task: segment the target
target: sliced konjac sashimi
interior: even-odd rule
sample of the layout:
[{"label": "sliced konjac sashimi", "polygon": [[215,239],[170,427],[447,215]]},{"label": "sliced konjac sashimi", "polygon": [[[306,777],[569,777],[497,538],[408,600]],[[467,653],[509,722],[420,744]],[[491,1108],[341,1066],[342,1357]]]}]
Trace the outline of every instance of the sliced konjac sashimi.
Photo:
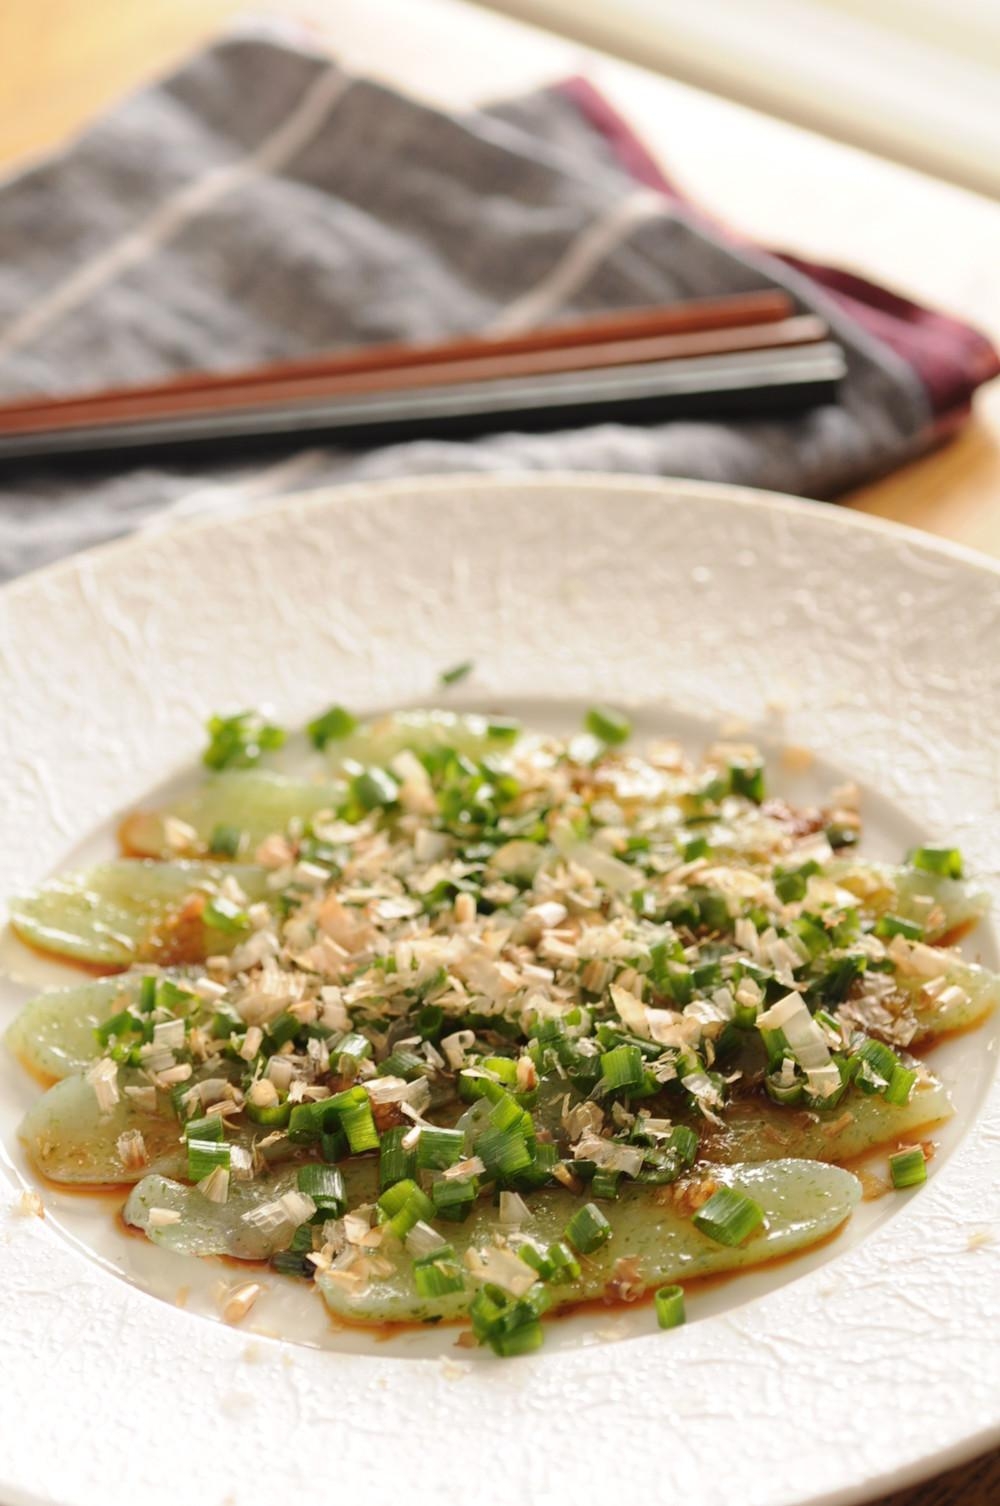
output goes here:
[{"label": "sliced konjac sashimi", "polygon": [[947,1090],[937,1082],[917,1086],[908,1104],[894,1106],[879,1095],[850,1092],[835,1109],[816,1112],[783,1107],[758,1098],[729,1105],[724,1126],[703,1135],[700,1154],[705,1161],[723,1163],[761,1163],[791,1156],[823,1162],[849,1161],[883,1145],[893,1145],[901,1138],[952,1116],[953,1108]]},{"label": "sliced konjac sashimi", "polygon": [[981,918],[988,908],[989,896],[973,881],[954,879],[909,866],[874,863],[850,859],[837,859],[825,866],[824,873],[842,887],[857,895],[867,912],[876,914],[893,913],[918,922],[925,927],[926,940],[933,942],[970,928]]},{"label": "sliced konjac sashimi", "polygon": [[195,962],[210,954],[230,951],[240,938],[238,933],[209,929],[200,917],[206,895],[216,892],[227,872],[234,877],[251,902],[266,893],[266,871],[249,865],[234,865],[222,870],[217,864],[194,861],[163,863],[126,858],[99,864],[83,872],[50,880],[35,890],[10,902],[11,926],[22,939],[39,950],[116,971],[145,960],[169,963]]},{"label": "sliced konjac sashimi", "polygon": [[86,1067],[105,1052],[95,1033],[99,1025],[136,1002],[144,974],[136,973],[50,990],[35,997],[26,1004],[5,1033],[7,1045],[29,1068],[44,1076],[61,1079]]},{"label": "sliced konjac sashimi", "polygon": [[[617,1200],[599,1203],[614,1232],[610,1242],[581,1260],[582,1276],[570,1289],[551,1288],[557,1308],[562,1295],[573,1304],[614,1291],[616,1262],[626,1258],[630,1263],[629,1284],[643,1288],[758,1264],[813,1244],[841,1226],[861,1197],[861,1185],[853,1175],[838,1167],[791,1159],[755,1166],[730,1166],[712,1172],[713,1181],[735,1188],[757,1201],[765,1211],[765,1225],[743,1244],[733,1248],[715,1242],[696,1228],[688,1211],[676,1203],[669,1188],[630,1186]],[[322,1274],[316,1281],[331,1312],[346,1319],[371,1324],[424,1321],[461,1316],[474,1290],[471,1279],[467,1291],[434,1298],[420,1297],[414,1284],[412,1260],[401,1249],[395,1254],[393,1274],[358,1285]],[[549,1189],[525,1196],[531,1214],[521,1232],[545,1244],[561,1238],[569,1218],[581,1205],[581,1199],[564,1189]],[[460,1257],[471,1246],[488,1246],[497,1227],[497,1209],[483,1203],[467,1222],[441,1229]]]},{"label": "sliced konjac sashimi", "polygon": [[263,769],[231,770],[208,776],[195,792],[158,810],[132,812],[122,823],[119,833],[123,848],[130,856],[170,858],[176,851],[166,836],[166,819],[175,818],[193,829],[199,846],[210,852],[220,827],[241,835],[240,854],[251,856],[258,844],[271,834],[286,832],[292,820],[306,822],[323,810],[332,810],[344,799],[345,785],[327,780],[319,782]]},{"label": "sliced konjac sashimi", "polygon": [[[259,1260],[287,1247],[296,1225],[290,1220],[264,1228],[247,1221],[246,1214],[296,1188],[296,1170],[288,1169],[251,1181],[230,1180],[228,1196],[224,1204],[211,1201],[197,1188],[158,1174],[146,1175],[132,1190],[122,1212],[126,1223],[145,1232],[150,1240],[161,1247],[185,1255],[227,1255],[238,1259]],[[160,1223],[149,1216],[154,1208],[180,1214],[178,1223]]]},{"label": "sliced konjac sashimi", "polygon": [[512,746],[520,733],[517,724],[503,718],[490,718],[478,714],[434,710],[417,709],[398,712],[364,722],[345,738],[329,740],[325,749],[326,758],[337,769],[347,761],[368,765],[387,766],[397,754],[406,750],[421,754],[447,748],[474,758],[502,751]]},{"label": "sliced konjac sashimi", "polygon": [[[120,1099],[107,1111],[102,1111],[94,1085],[82,1074],[67,1077],[46,1091],[33,1105],[19,1126],[19,1136],[37,1169],[52,1181],[71,1184],[111,1185],[137,1181],[153,1169],[168,1175],[185,1174],[187,1162],[179,1121],[171,1111],[166,1095],[159,1094],[156,1112],[139,1108],[123,1087],[141,1082],[137,1073],[119,1073]],[[141,1167],[126,1163],[118,1144],[120,1135],[139,1130],[149,1162]]]}]

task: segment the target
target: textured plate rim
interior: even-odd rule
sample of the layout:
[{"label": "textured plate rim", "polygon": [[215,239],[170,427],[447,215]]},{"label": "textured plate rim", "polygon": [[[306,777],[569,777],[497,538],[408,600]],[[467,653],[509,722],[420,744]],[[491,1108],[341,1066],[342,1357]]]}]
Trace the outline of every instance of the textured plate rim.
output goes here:
[{"label": "textured plate rim", "polygon": [[[498,475],[419,476],[409,480],[357,483],[322,488],[276,499],[248,515],[235,518],[192,520],[170,530],[170,537],[252,528],[255,520],[280,514],[308,517],[327,508],[362,506],[368,502],[418,500],[423,496],[458,493],[473,500],[475,492],[561,491],[565,489],[660,499],[665,505],[700,498],[709,503],[765,510],[820,522],[820,526],[864,532],[888,541],[905,542],[995,578],[1000,575],[1000,564],[975,551],[906,526],[796,498],[736,486],[680,480],[565,473]],[[807,1496],[811,1506],[848,1506],[878,1490],[913,1483],[974,1456],[1000,1437],[1000,1419],[937,1448],[931,1456],[906,1456],[894,1470]],[[44,592],[91,565],[99,569],[153,549],[163,533],[146,531],[42,568],[8,585],[0,595],[0,606],[40,590]],[[13,1500],[37,1500],[12,1485]],[[997,1086],[994,1082],[989,1104],[996,1111]]]}]

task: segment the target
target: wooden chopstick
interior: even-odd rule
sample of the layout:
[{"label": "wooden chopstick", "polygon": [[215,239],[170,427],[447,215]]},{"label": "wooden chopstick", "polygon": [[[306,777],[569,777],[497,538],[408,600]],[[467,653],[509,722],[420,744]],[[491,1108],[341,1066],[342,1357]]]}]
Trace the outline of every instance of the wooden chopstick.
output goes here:
[{"label": "wooden chopstick", "polygon": [[198,412],[0,436],[0,461],[10,465],[22,462],[119,458],[170,458],[208,453],[217,456],[323,439],[342,445],[385,443],[423,437],[466,436],[506,430],[544,430],[607,421],[643,423],[700,415],[721,416],[790,412],[833,400],[846,369],[843,353],[836,344],[822,342],[796,347],[644,363],[593,370],[347,395],[230,409],[203,408]]},{"label": "wooden chopstick", "polygon": [[416,365],[343,375],[318,374],[246,385],[218,382],[210,387],[136,395],[126,393],[75,404],[6,415],[0,409],[0,433],[27,433],[113,422],[138,421],[187,413],[254,407],[344,395],[457,385],[471,382],[549,375],[578,370],[590,370],[707,355],[725,355],[745,350],[772,349],[817,343],[828,337],[828,326],[819,317],[804,315],[773,323],[519,353],[482,356],[474,359]]},{"label": "wooden chopstick", "polygon": [[[383,373],[388,386],[394,372],[417,367],[428,373],[432,367],[594,347],[604,345],[778,324],[791,318],[795,309],[789,296],[778,290],[767,290],[711,299],[696,299],[662,307],[636,309],[571,321],[515,335],[475,336],[431,344],[385,344],[282,361],[233,372],[192,372],[160,382],[75,395],[16,399],[0,405],[0,433],[38,430],[82,418],[111,417],[168,411],[172,399],[184,410],[184,394],[205,394],[221,400],[224,393],[256,388],[262,391],[284,383],[339,380]],[[141,406],[147,398],[151,404],[147,411]]]}]

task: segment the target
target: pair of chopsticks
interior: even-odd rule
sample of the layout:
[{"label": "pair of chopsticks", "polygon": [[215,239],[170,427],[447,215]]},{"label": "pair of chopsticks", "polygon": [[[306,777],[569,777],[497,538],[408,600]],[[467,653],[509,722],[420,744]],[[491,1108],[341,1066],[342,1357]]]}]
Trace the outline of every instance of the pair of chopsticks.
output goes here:
[{"label": "pair of chopsticks", "polygon": [[353,444],[483,433],[504,429],[551,429],[598,421],[647,422],[686,416],[781,413],[832,400],[844,371],[843,356],[821,318],[797,313],[785,293],[765,291],[594,317],[517,335],[465,338],[432,345],[383,345],[286,361],[228,373],[195,373],[158,383],[64,397],[22,399],[0,405],[0,462],[203,453],[224,453],[285,444],[303,437]]}]

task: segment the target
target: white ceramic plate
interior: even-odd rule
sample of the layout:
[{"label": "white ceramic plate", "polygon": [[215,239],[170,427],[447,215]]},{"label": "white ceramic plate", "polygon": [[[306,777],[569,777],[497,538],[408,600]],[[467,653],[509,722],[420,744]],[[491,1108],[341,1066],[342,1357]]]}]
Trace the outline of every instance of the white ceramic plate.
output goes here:
[{"label": "white ceramic plate", "polygon": [[[775,752],[787,744],[814,748],[822,761],[792,792],[850,776],[864,788],[869,852],[889,856],[919,837],[955,840],[991,890],[999,890],[1000,571],[989,562],[917,534],[813,504],[688,482],[559,477],[428,480],[317,493],[247,517],[108,547],[22,581],[0,595],[0,750],[4,800],[0,895],[79,858],[110,850],[115,815],[194,761],[209,711],[268,702],[291,724],[335,698],[359,710],[436,700],[439,670],[471,656],[477,669],[451,703],[503,708],[559,726],[597,697],[633,707],[640,727],[703,740],[737,718]],[[1000,1423],[996,1316],[1000,1302],[1000,1094],[995,1083],[997,1023],[940,1049],[934,1063],[953,1087],[957,1108],[923,1190],[865,1205],[844,1236],[800,1262],[732,1281],[696,1298],[687,1328],[660,1335],[648,1311],[563,1322],[539,1355],[505,1364],[454,1347],[454,1331],[385,1343],[327,1330],[316,1299],[306,1322],[272,1294],[253,1311],[258,1328],[286,1324],[318,1348],[208,1321],[221,1269],[207,1262],[179,1265],[116,1232],[108,1209],[47,1190],[45,1221],[18,1214],[18,1190],[31,1175],[16,1146],[15,1123],[35,1090],[6,1056],[0,1068],[0,1496],[4,1502],[258,1504],[316,1491],[365,1502],[690,1500],[706,1506],[837,1506],[904,1484],[991,1445]],[[0,1027],[37,982],[58,976],[7,937]],[[974,953],[997,962],[989,921],[973,940]]]}]

